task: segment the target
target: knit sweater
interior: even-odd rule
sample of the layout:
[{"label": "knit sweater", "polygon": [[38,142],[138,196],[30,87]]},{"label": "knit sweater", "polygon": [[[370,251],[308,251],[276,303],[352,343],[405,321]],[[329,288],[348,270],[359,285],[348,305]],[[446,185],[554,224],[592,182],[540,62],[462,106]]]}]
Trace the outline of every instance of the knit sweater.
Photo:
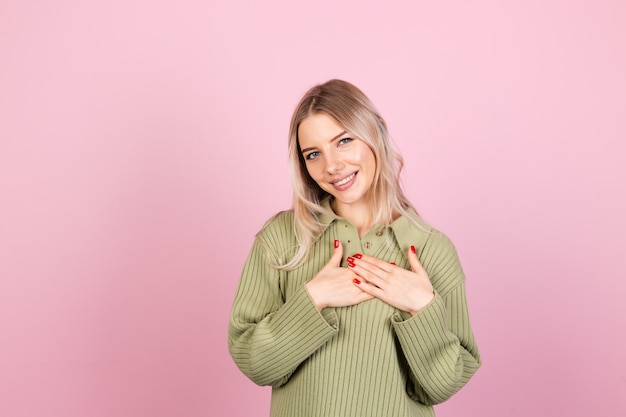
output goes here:
[{"label": "knit sweater", "polygon": [[[434,416],[433,405],[445,401],[462,387],[480,367],[480,358],[470,325],[465,290],[465,279],[454,246],[444,234],[433,229],[423,230],[402,216],[388,227],[376,226],[361,238],[356,228],[349,221],[322,216],[321,220],[328,225],[313,246],[311,254],[302,266],[292,271],[283,271],[272,267],[269,259],[294,255],[296,244],[293,226],[293,211],[285,211],[272,218],[257,235],[243,270],[232,309],[228,338],[230,353],[240,370],[256,384],[273,386],[270,417],[377,417]],[[353,306],[317,310],[304,286],[331,258],[334,239],[340,240],[344,248],[342,266],[347,266],[345,258],[359,252],[411,269],[406,253],[413,244],[435,290],[435,298],[414,317],[375,298]]]}]

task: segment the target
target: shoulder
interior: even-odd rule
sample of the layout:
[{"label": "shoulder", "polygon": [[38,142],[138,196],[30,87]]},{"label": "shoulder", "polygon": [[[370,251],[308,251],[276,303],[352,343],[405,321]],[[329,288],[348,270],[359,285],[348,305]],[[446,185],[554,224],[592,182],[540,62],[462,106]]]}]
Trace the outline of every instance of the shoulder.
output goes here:
[{"label": "shoulder", "polygon": [[407,214],[396,219],[391,225],[391,227],[400,247],[404,250],[408,250],[409,246],[415,246],[419,253],[434,233],[440,233],[429,225],[413,211],[409,211]]},{"label": "shoulder", "polygon": [[294,222],[294,214],[293,210],[285,210],[277,213],[268,220],[257,234],[257,238],[272,246],[274,246],[286,243],[291,244],[295,241]]},{"label": "shoulder", "polygon": [[465,277],[455,246],[450,238],[442,232],[433,228],[427,238],[419,256],[421,263],[428,272],[431,281],[441,295],[445,295],[454,288],[464,282]]},{"label": "shoulder", "polygon": [[429,250],[434,251],[441,253],[451,253],[456,254],[456,249],[451,239],[443,232],[437,229],[430,227],[430,230],[426,233],[425,237],[425,241],[424,248]]},{"label": "shoulder", "polygon": [[443,232],[425,223],[419,226],[411,225],[412,227],[408,228],[407,233],[418,251],[423,257],[439,257],[456,256],[456,249],[451,239]]},{"label": "shoulder", "polygon": [[406,241],[410,241],[410,245],[414,245],[420,252],[423,250],[433,250],[439,252],[456,252],[454,245],[448,236],[442,231],[437,229],[428,223],[413,210],[410,210],[407,215],[401,217],[391,225],[398,238]]},{"label": "shoulder", "polygon": [[294,219],[294,210],[286,210],[279,212],[268,219],[259,232],[259,234],[271,232],[280,229],[289,228],[293,229]]}]

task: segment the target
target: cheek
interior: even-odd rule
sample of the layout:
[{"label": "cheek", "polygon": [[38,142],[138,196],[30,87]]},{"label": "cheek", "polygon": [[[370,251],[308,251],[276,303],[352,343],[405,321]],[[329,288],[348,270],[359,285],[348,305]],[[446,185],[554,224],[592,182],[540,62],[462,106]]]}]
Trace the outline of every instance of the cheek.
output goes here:
[{"label": "cheek", "polygon": [[375,156],[370,152],[369,164],[371,168],[372,172],[375,172],[377,167],[376,160]]},{"label": "cheek", "polygon": [[305,168],[311,178],[317,182],[319,182],[318,181],[320,177],[320,170],[318,169],[313,165],[307,165],[309,164],[305,165]]},{"label": "cheek", "polygon": [[358,161],[361,166],[373,172],[375,171],[376,167],[376,161],[375,157],[373,153],[369,147],[365,146],[364,148],[360,149],[357,158]]}]

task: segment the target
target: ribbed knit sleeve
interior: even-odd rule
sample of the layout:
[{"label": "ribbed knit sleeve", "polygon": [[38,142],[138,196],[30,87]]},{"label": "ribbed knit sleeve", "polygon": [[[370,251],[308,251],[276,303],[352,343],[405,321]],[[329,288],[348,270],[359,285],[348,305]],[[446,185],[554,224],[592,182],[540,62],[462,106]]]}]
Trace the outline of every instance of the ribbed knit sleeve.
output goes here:
[{"label": "ribbed knit sleeve", "polygon": [[326,309],[321,313],[317,310],[303,284],[286,300],[281,288],[281,274],[285,273],[273,268],[268,260],[267,247],[280,248],[292,240],[289,228],[280,226],[289,223],[277,221],[257,236],[243,270],[232,308],[228,339],[230,353],[239,369],[256,384],[278,386],[285,384],[298,366],[337,333],[337,318],[333,309]]},{"label": "ribbed knit sleeve", "polygon": [[425,404],[437,404],[446,400],[463,387],[480,366],[481,362],[476,343],[471,329],[465,291],[465,278],[453,244],[445,235],[437,232],[431,235],[419,255],[421,263],[427,271],[436,291],[435,298],[424,310],[412,317],[407,313],[397,313],[392,318],[393,326],[411,371],[410,379],[413,386],[409,388],[409,394],[416,400]]}]

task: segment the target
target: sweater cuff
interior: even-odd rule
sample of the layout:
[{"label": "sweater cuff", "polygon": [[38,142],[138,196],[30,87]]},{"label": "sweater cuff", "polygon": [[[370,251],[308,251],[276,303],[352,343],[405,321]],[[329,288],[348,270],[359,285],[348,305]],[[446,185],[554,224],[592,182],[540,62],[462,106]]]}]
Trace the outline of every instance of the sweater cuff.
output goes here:
[{"label": "sweater cuff", "polygon": [[320,316],[327,324],[331,328],[337,332],[338,326],[338,317],[334,308],[329,307],[322,309],[322,312],[318,311],[310,295],[306,289],[306,285],[303,285],[297,293],[302,292],[305,294],[308,301],[309,307],[307,308],[312,308],[318,316]]},{"label": "sweater cuff", "polygon": [[[333,335],[338,332],[338,319],[334,309],[325,309],[321,312],[317,310],[305,286],[303,285],[297,289],[287,301],[284,306],[284,311],[281,312],[281,320],[285,320],[291,323],[283,323],[286,327],[294,330],[300,328],[293,333],[309,334],[307,338],[320,338],[325,339]],[[279,323],[278,328],[282,327]]]},{"label": "sweater cuff", "polygon": [[[431,301],[418,313],[414,316],[410,313],[406,311],[402,310],[397,310],[395,314],[392,317],[392,321],[395,325],[395,323],[401,323],[409,320],[414,317],[419,316],[423,314],[430,309],[432,305],[436,303],[438,299],[441,299],[436,291],[434,293],[435,295]],[[442,305],[444,304],[442,301]]]},{"label": "sweater cuff", "polygon": [[445,315],[446,310],[445,303],[442,297],[435,293],[433,300],[421,311],[412,317],[409,312],[399,311],[392,316],[392,322],[394,329],[400,338],[405,340],[412,339],[414,340],[416,336],[423,334],[419,338],[425,341],[433,339],[440,340],[442,336],[446,334],[448,330]]}]

